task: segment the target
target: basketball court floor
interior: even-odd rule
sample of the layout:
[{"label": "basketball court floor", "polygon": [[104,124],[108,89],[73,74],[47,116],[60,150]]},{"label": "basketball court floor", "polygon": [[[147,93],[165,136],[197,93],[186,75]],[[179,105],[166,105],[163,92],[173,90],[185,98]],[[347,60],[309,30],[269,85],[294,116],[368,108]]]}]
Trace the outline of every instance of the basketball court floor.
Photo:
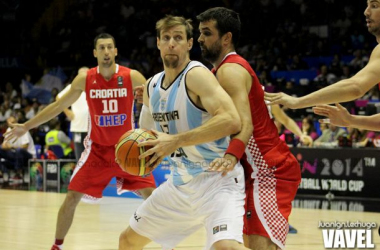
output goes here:
[{"label": "basketball court floor", "polygon": [[[0,189],[0,250],[48,250],[53,242],[57,212],[66,194],[18,190]],[[361,249],[380,249],[380,237],[378,233],[378,223],[380,223],[380,201],[359,200],[351,201],[336,199],[329,201],[322,197],[297,197],[294,203],[294,208],[290,218],[290,223],[298,230],[298,234],[288,234],[286,250],[320,250],[325,249],[321,228],[319,226],[321,222],[369,222],[376,223],[376,228],[372,228],[370,238],[374,248],[357,248]],[[118,239],[120,232],[126,228],[130,217],[136,208],[142,201],[141,199],[129,198],[105,197],[100,204],[94,205],[82,203],[78,206],[72,227],[65,241],[64,250],[114,250],[118,248]],[[200,230],[179,244],[175,249],[188,250],[201,250],[205,241],[205,232]],[[159,244],[151,243],[143,249],[160,249]]]}]

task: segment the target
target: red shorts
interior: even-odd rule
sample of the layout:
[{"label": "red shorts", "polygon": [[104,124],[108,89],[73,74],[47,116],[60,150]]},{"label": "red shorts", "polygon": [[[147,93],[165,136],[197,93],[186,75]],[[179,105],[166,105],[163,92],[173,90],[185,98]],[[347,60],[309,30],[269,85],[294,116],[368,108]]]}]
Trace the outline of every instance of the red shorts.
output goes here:
[{"label": "red shorts", "polygon": [[281,158],[281,162],[271,167],[263,158],[257,155],[253,156],[255,152],[250,153],[252,154],[247,157],[255,160],[246,162],[243,165],[245,169],[246,179],[246,200],[245,207],[246,213],[244,219],[244,234],[249,235],[260,235],[269,238],[282,250],[285,246],[285,242],[289,229],[288,218],[292,208],[291,204],[296,194],[301,178],[301,171],[298,162],[288,149],[288,154],[283,154]]},{"label": "red shorts", "polygon": [[119,194],[129,190],[130,191],[137,191],[137,190],[156,186],[153,174],[146,177],[133,176],[123,171],[115,161],[115,146],[103,146],[92,142],[89,138],[85,138],[85,149],[80,158],[73,173],[68,189],[82,193],[95,198],[101,198],[104,189],[113,177],[117,177],[117,186]]}]

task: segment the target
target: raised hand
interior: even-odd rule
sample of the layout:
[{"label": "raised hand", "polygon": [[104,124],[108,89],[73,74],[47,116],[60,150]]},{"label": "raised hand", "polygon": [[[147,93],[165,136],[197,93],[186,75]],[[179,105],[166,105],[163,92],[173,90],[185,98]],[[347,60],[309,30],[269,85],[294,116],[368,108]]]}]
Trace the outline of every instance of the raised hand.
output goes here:
[{"label": "raised hand", "polygon": [[336,106],[326,105],[319,105],[313,108],[313,112],[319,115],[328,117],[328,119],[320,119],[319,122],[322,123],[330,123],[337,126],[346,127],[350,126],[350,118],[351,116],[347,109],[338,103],[334,105]]},{"label": "raised hand", "polygon": [[12,127],[12,129],[4,134],[4,140],[7,141],[13,142],[18,138],[25,134],[28,130],[25,126],[24,124],[19,124],[15,123],[13,124],[9,124],[10,127]]},{"label": "raised hand", "polygon": [[178,139],[177,139],[176,135],[171,135],[153,130],[152,131],[156,134],[157,138],[157,139],[153,140],[149,140],[139,143],[138,146],[152,146],[152,148],[151,148],[139,156],[140,159],[144,158],[148,156],[152,155],[152,158],[145,165],[154,168],[158,166],[159,164],[165,157],[170,155],[177,150],[179,143]]},{"label": "raised hand", "polygon": [[293,109],[297,109],[298,99],[298,98],[290,96],[282,92],[276,93],[270,93],[264,92],[264,98],[267,102],[268,105],[273,105],[280,104],[286,107]]}]

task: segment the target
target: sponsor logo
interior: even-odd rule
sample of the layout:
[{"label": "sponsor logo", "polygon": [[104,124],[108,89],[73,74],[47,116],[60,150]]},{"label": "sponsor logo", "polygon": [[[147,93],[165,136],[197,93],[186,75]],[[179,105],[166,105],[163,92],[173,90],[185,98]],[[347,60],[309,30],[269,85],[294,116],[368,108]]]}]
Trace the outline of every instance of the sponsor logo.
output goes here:
[{"label": "sponsor logo", "polygon": [[95,121],[97,126],[102,127],[121,126],[123,125],[127,118],[127,115],[125,114],[119,114],[115,115],[95,115]]},{"label": "sponsor logo", "polygon": [[221,225],[220,226],[220,231],[227,231],[227,225],[225,224]]},{"label": "sponsor logo", "polygon": [[138,222],[140,222],[138,221],[142,218],[136,214],[136,211],[134,214],[134,219]]},{"label": "sponsor logo", "polygon": [[251,218],[252,212],[251,211],[247,211],[246,215],[248,219]]},{"label": "sponsor logo", "polygon": [[122,87],[123,85],[123,77],[121,76],[119,76],[117,77],[118,87]]},{"label": "sponsor logo", "polygon": [[220,226],[217,226],[213,228],[213,234],[215,234],[219,232],[220,230]]}]

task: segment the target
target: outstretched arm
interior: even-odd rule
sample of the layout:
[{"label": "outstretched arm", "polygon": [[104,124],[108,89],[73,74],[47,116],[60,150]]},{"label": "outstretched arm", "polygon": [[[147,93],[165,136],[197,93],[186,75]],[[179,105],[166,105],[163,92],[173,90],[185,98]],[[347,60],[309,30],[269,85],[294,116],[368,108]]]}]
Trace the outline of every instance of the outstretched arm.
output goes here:
[{"label": "outstretched arm", "polygon": [[308,107],[323,104],[330,104],[340,102],[347,102],[361,97],[376,84],[380,82],[380,73],[378,69],[380,62],[380,45],[377,45],[373,51],[367,65],[355,75],[348,79],[343,80],[317,91],[305,96],[297,98],[281,93],[266,93],[265,98],[269,103],[270,105],[279,104],[295,109]]},{"label": "outstretched arm", "polygon": [[64,109],[68,107],[78,99],[84,89],[85,85],[86,73],[81,73],[75,78],[69,91],[59,99],[49,105],[40,112],[30,120],[23,124],[12,124],[13,129],[8,132],[4,135],[7,140],[13,140],[16,138],[21,136],[31,129],[50,120],[60,114]]},{"label": "outstretched arm", "polygon": [[282,124],[289,130],[294,134],[299,137],[301,142],[305,144],[310,146],[313,142],[313,140],[310,136],[306,135],[304,135],[299,127],[294,120],[289,117],[280,107],[279,105],[273,105],[272,108],[272,113],[276,120],[277,120]]},{"label": "outstretched arm", "polygon": [[320,105],[313,108],[314,113],[323,116],[325,116],[329,119],[320,119],[319,121],[322,123],[330,123],[337,126],[359,128],[374,131],[380,131],[380,114],[369,116],[365,116],[351,115],[344,107],[337,103],[335,106],[325,105]]}]

